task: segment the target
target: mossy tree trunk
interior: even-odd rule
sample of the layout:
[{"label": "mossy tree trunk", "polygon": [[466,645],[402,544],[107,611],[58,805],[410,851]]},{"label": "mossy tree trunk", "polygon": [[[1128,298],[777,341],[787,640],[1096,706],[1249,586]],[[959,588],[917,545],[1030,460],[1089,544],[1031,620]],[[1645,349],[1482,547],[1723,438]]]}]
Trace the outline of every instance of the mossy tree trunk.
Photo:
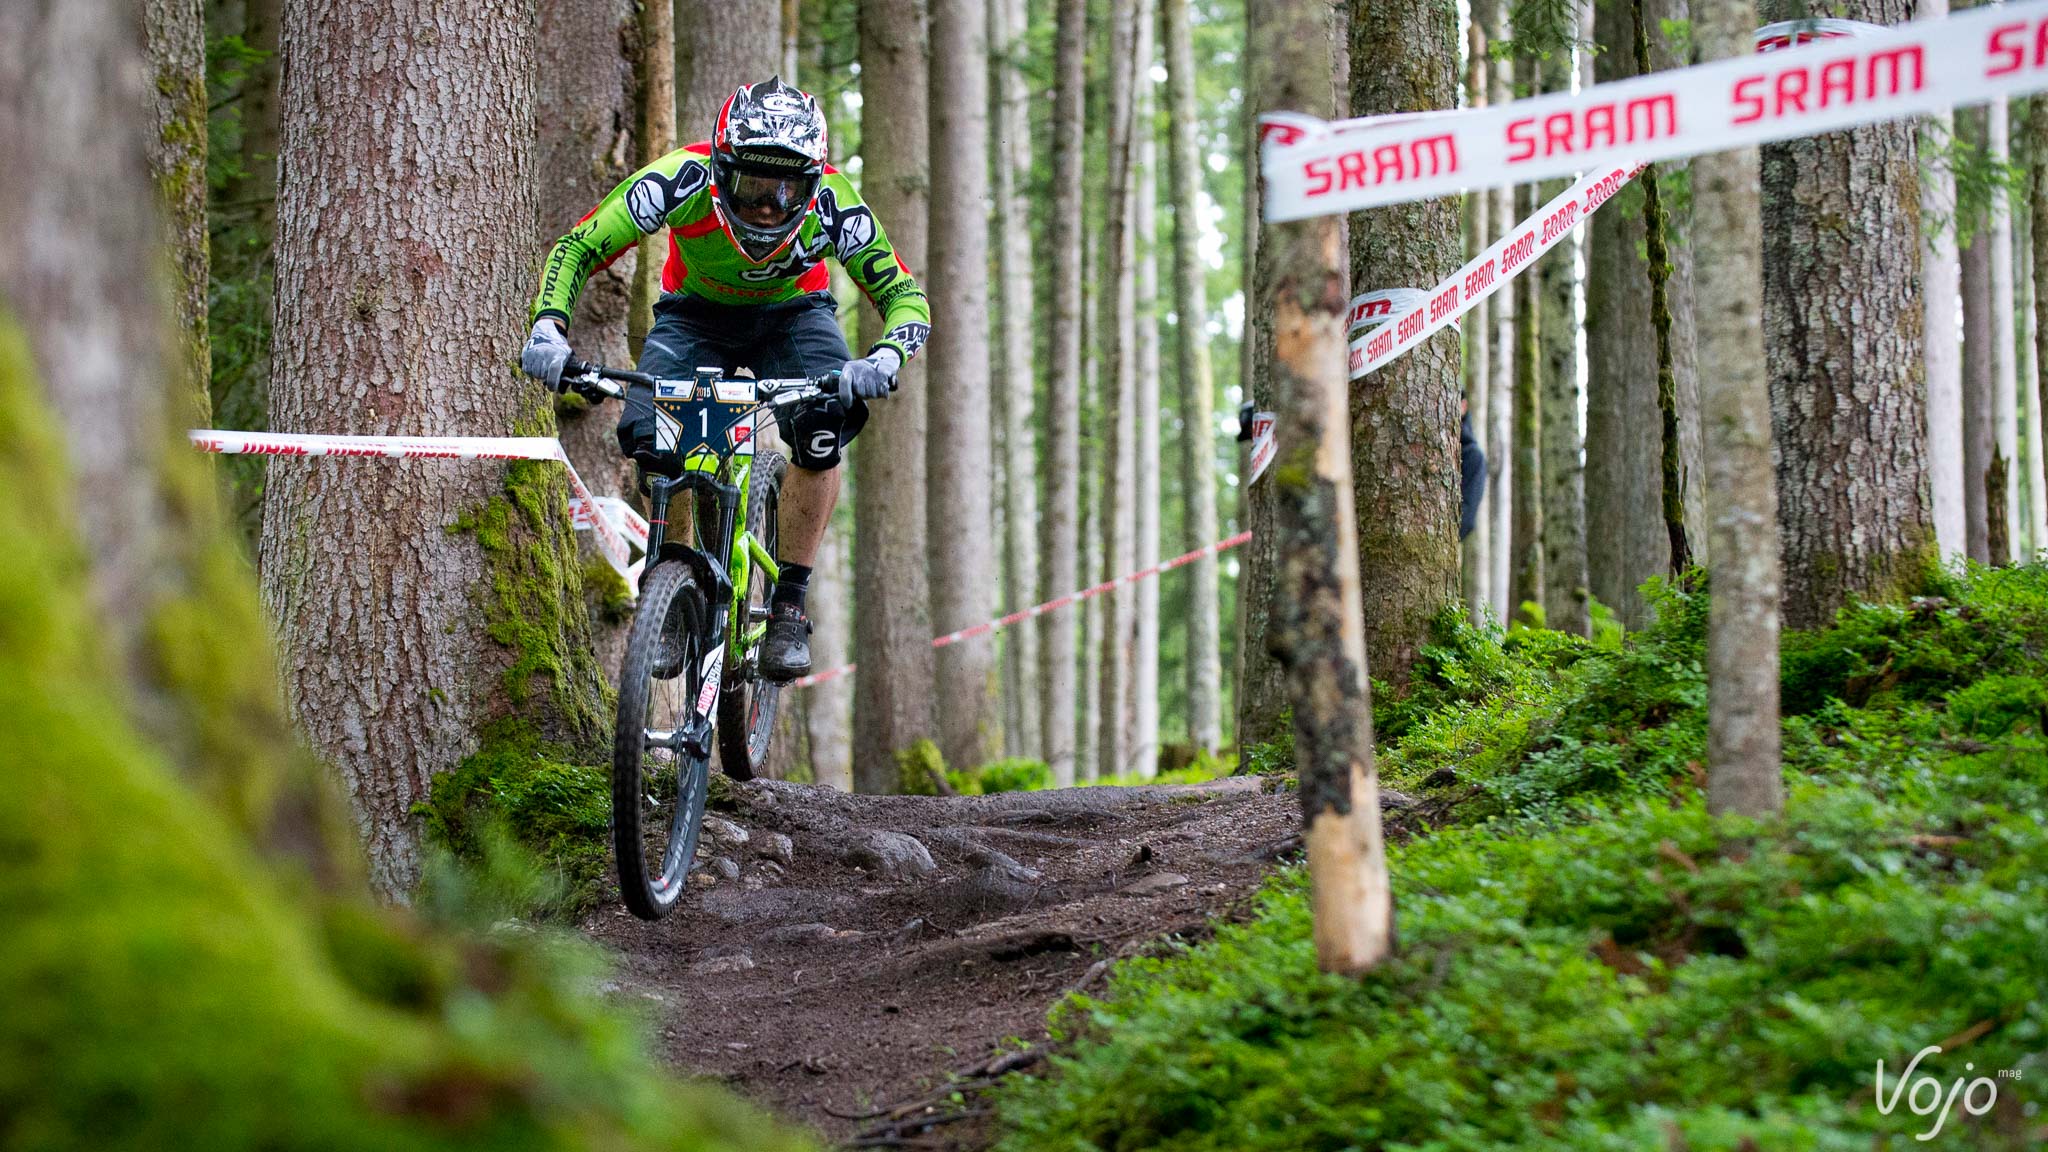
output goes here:
[{"label": "mossy tree trunk", "polygon": [[[1509,608],[1511,616],[1521,616],[1525,605],[1544,603],[1544,513],[1541,442],[1542,401],[1541,340],[1543,315],[1540,277],[1533,268],[1517,278],[1510,289],[1514,297],[1512,428],[1513,490]],[[1517,192],[1517,221],[1533,215],[1539,203],[1536,186],[1524,184]]]},{"label": "mossy tree trunk", "polygon": [[[355,870],[346,830],[314,766],[295,746],[277,689],[265,623],[249,585],[250,574],[214,487],[214,467],[184,439],[193,401],[184,363],[163,361],[176,282],[148,263],[137,276],[137,255],[157,251],[165,235],[142,183],[107,180],[108,171],[146,171],[155,137],[133,25],[92,2],[35,0],[0,9],[0,193],[15,209],[0,220],[0,323],[13,329],[0,380],[9,391],[5,445],[18,454],[45,437],[22,412],[47,408],[57,416],[69,475],[9,489],[34,494],[42,532],[57,532],[73,522],[65,507],[88,512],[94,547],[66,563],[65,584],[83,584],[93,615],[94,661],[109,657],[113,690],[144,737],[243,835],[274,858],[295,860],[328,887],[346,887]],[[9,611],[18,627],[32,612]]]},{"label": "mossy tree trunk", "polygon": [[[1917,587],[1936,551],[1929,494],[1919,262],[1920,213],[1915,130],[1909,123],[1890,123],[1770,145],[1762,149],[1764,199],[1764,319],[1772,399],[1784,572],[1785,622],[1792,627],[1820,627],[1852,599],[1889,599]],[[1912,14],[1908,0],[1848,0],[1827,5],[1768,0],[1760,16],[1767,21],[1826,14],[1891,26]]]},{"label": "mossy tree trunk", "polygon": [[[855,646],[862,667],[855,679],[854,785],[862,793],[897,790],[896,754],[935,732],[934,681],[926,566],[926,485],[927,373],[916,363],[906,367],[898,394],[873,405],[869,422],[855,446]],[[924,0],[863,0],[860,10],[863,163],[862,192],[912,270],[925,266],[929,187],[927,41]],[[879,335],[879,320],[871,308],[861,310],[862,343]]]},{"label": "mossy tree trunk", "polygon": [[[1028,16],[1026,0],[989,0],[992,101],[997,132],[993,155],[995,213],[993,224],[998,261],[999,370],[991,382],[1002,438],[999,450],[1004,461],[1002,539],[1007,611],[1018,611],[1039,602],[1039,457],[1033,393],[1036,379],[1034,347],[1034,253],[1031,203],[1026,188],[1032,175],[1031,100],[1028,75]],[[1008,631],[1003,644],[1003,693],[1005,747],[1009,756],[1043,757],[1038,629],[1027,624]]]},{"label": "mossy tree trunk", "polygon": [[[1351,472],[1358,431],[1345,391],[1347,289],[1343,233],[1337,218],[1323,217],[1262,228],[1260,277],[1251,310],[1270,318],[1279,448],[1269,475],[1276,507],[1280,565],[1274,627],[1267,641],[1287,670],[1320,966],[1327,971],[1362,974],[1386,959],[1393,945],[1393,907],[1381,835],[1357,529]],[[1257,107],[1331,117],[1336,109],[1328,83],[1335,55],[1329,8],[1309,0],[1273,0],[1249,7],[1248,57],[1254,62],[1250,93]],[[1417,52],[1452,34],[1450,8],[1417,26],[1433,38],[1410,45]],[[1450,426],[1455,430],[1455,361],[1446,381],[1432,381],[1432,390],[1450,389]],[[1370,70],[1377,60],[1365,43],[1353,42],[1357,68]],[[1455,208],[1442,203],[1451,250],[1455,261]],[[1449,597],[1456,598],[1455,531],[1451,532]]]},{"label": "mossy tree trunk", "polygon": [[[1460,340],[1457,331],[1447,329],[1349,388],[1353,505],[1357,509],[1366,643],[1374,673],[1396,686],[1404,686],[1417,653],[1429,639],[1432,618],[1459,599],[1460,456],[1459,452]],[[1351,113],[1357,117],[1455,107],[1458,96],[1456,7],[1431,0],[1355,0],[1351,7]],[[1367,210],[1351,217],[1350,281],[1360,292],[1386,288],[1431,288],[1462,264],[1459,201],[1452,197]]]},{"label": "mossy tree trunk", "polygon": [[[483,0],[395,0],[331,13],[289,6],[283,31],[283,132],[271,425],[283,432],[509,435],[553,433],[546,395],[508,362],[523,330],[532,253],[521,243],[479,243],[477,238],[533,236],[534,31]],[[601,756],[607,709],[559,467],[544,463],[280,460],[270,466],[261,550],[265,600],[277,622],[292,715],[345,784],[380,892],[404,900],[420,877],[419,821],[413,813],[434,778],[488,742],[540,739],[578,755]]]},{"label": "mossy tree trunk", "polygon": [[162,204],[167,229],[182,384],[189,397],[185,410],[194,421],[207,422],[209,413],[210,347],[207,325],[209,266],[207,147],[206,33],[202,0],[145,0],[142,6],[152,84],[150,164]]},{"label": "mossy tree trunk", "polygon": [[[1713,369],[1700,374],[1700,395],[1710,523],[1708,567],[1711,596],[1708,643],[1708,799],[1711,810],[1764,817],[1782,810],[1779,711],[1779,543],[1772,452],[1771,399],[1764,350],[1760,164],[1755,149],[1703,156],[1694,161],[1696,278],[1700,361]],[[1703,60],[1749,55],[1758,18],[1752,0],[1698,0],[1693,27]]]},{"label": "mossy tree trunk", "polygon": [[[1162,0],[1164,53],[1168,70],[1169,158],[1170,192],[1174,220],[1173,267],[1177,400],[1182,422],[1180,477],[1185,505],[1181,549],[1190,550],[1212,543],[1218,535],[1215,484],[1215,418],[1204,266],[1199,257],[1200,233],[1196,216],[1202,165],[1188,0]],[[1222,740],[1219,599],[1219,563],[1213,556],[1187,566],[1188,608],[1186,653],[1188,734],[1197,751],[1216,752]]]},{"label": "mossy tree trunk", "polygon": [[[1657,344],[1646,336],[1653,331],[1644,185],[1594,215],[1589,226],[1586,327],[1588,366],[1584,482],[1589,591],[1630,628],[1646,627],[1650,617],[1639,586],[1653,576],[1671,575],[1672,546],[1663,508],[1663,413],[1660,409]],[[1658,164],[1659,200],[1669,219],[1664,235],[1669,249],[1667,291],[1680,492],[1684,504],[1686,547],[1697,550],[1700,473],[1696,376],[1692,332],[1690,239],[1673,192],[1683,183],[1683,161]],[[1635,0],[1600,0],[1596,7],[1596,81],[1603,83],[1635,76]],[[1664,28],[1688,15],[1684,0],[1642,4],[1653,69],[1676,65]]]},{"label": "mossy tree trunk", "polygon": [[[539,182],[537,248],[564,234],[636,166],[647,147],[640,139],[636,94],[637,20],[634,0],[542,0],[539,6],[539,63],[535,109]],[[633,363],[626,332],[638,259],[628,258],[590,275],[576,309],[569,337],[582,358],[620,367]],[[620,496],[632,492],[633,468],[619,451],[614,433],[620,406],[617,400],[592,406],[579,399],[563,399],[556,406],[562,443],[593,496]],[[579,542],[598,665],[609,680],[616,677],[630,615],[622,600],[623,587],[587,532]]]},{"label": "mossy tree trunk", "polygon": [[[1582,441],[1579,432],[1578,342],[1581,329],[1575,314],[1577,232],[1572,242],[1559,244],[1524,278],[1535,278],[1541,312],[1539,363],[1542,396],[1539,436],[1542,475],[1544,603],[1546,624],[1557,630],[1585,636],[1589,631]],[[1564,190],[1560,182],[1541,186],[1537,196],[1543,203]]]}]

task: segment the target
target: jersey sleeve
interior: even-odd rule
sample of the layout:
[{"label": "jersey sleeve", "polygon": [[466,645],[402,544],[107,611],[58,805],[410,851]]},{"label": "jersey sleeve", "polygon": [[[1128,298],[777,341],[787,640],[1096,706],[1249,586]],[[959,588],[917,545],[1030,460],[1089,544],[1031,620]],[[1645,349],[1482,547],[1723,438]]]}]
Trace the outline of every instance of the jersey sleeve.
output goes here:
[{"label": "jersey sleeve", "polygon": [[701,155],[690,150],[679,150],[662,157],[622,182],[550,249],[543,268],[540,289],[532,305],[530,321],[552,316],[567,327],[578,297],[592,271],[608,266],[643,236],[659,231],[688,200],[709,185],[709,171]]},{"label": "jersey sleeve", "polygon": [[836,172],[828,174],[819,196],[819,213],[834,255],[882,316],[884,333],[868,351],[883,347],[893,348],[907,364],[929,338],[931,314],[926,294],[888,239],[885,230],[848,179]]}]

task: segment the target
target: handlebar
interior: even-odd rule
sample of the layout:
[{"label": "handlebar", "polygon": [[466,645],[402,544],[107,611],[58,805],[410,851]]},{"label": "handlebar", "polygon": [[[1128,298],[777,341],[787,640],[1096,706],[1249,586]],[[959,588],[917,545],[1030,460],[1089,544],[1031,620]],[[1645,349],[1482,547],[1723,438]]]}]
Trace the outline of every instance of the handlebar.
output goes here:
[{"label": "handlebar", "polygon": [[[838,398],[843,408],[851,409],[853,399],[850,382],[839,369],[816,377],[802,378],[778,378],[747,380],[754,387],[756,402],[780,406],[815,398]],[[565,364],[561,380],[561,391],[574,391],[593,401],[605,398],[626,399],[628,391],[619,384],[638,384],[652,388],[657,382],[656,376],[571,359]],[[715,382],[733,383],[746,378],[712,377]]]}]

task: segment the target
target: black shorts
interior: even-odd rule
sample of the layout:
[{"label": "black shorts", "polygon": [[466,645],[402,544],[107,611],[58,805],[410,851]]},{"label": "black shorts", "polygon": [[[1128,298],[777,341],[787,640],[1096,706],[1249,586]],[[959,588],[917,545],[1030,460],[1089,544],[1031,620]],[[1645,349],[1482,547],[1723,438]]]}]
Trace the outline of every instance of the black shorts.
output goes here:
[{"label": "black shorts", "polygon": [[[715,367],[729,374],[745,367],[761,379],[816,376],[839,368],[851,357],[838,324],[836,302],[828,292],[817,292],[786,302],[749,306],[720,305],[682,294],[665,295],[654,307],[655,316],[636,368],[642,372],[671,379],[691,378],[698,367]],[[868,419],[865,401],[855,400],[850,411],[833,402],[808,408],[780,432],[790,446],[794,465],[812,471],[828,471],[839,464],[843,448],[853,440]],[[628,406],[617,429],[621,450],[631,457],[640,446],[651,446],[655,436],[649,389],[636,385],[631,392],[638,402]]]}]

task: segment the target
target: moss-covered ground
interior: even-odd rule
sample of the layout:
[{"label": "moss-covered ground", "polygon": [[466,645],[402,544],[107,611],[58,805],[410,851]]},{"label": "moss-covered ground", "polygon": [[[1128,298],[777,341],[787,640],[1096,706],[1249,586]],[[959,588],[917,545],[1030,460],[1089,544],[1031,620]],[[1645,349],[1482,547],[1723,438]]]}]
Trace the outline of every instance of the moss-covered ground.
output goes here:
[{"label": "moss-covered ground", "polygon": [[[1303,873],[1287,870],[1269,885],[1250,917],[1172,955],[1123,962],[1099,996],[1067,1001],[1053,1021],[1066,1046],[1045,1076],[1012,1084],[1001,1102],[1005,1149],[1452,1149],[1835,1150],[2038,1147],[2047,1138],[2048,942],[2048,569],[2037,566],[1948,578],[1912,604],[1850,609],[1828,630],[1785,637],[1787,813],[1767,823],[1709,817],[1702,800],[1704,596],[1661,592],[1653,631],[1600,645],[1527,630],[1504,637],[1447,622],[1407,698],[1380,706],[1386,778],[1420,795],[1442,825],[1392,849],[1399,952],[1363,981],[1316,971]],[[1914,1072],[1920,1106],[1965,1080],[1985,1115],[1952,1105],[1939,1135],[1909,1099],[1882,1113],[1873,1080],[1880,1059],[1890,1078],[1927,1045],[1941,1045]]]},{"label": "moss-covered ground", "polygon": [[[416,915],[379,908],[349,890],[318,892],[276,858],[260,855],[245,814],[278,788],[274,764],[247,753],[228,713],[195,724],[190,745],[165,752],[137,727],[123,673],[86,595],[86,553],[76,536],[60,442],[20,337],[0,311],[0,488],[38,497],[0,504],[0,746],[6,749],[0,832],[0,1148],[87,1152],[118,1148],[285,1152],[295,1149],[785,1149],[801,1143],[719,1089],[682,1085],[655,1071],[636,1026],[598,1003],[594,962],[588,948],[542,932],[497,928],[506,875],[441,869]],[[236,627],[240,615],[171,614],[156,623],[167,639]],[[174,687],[208,666],[167,670]],[[221,777],[203,769],[222,757],[237,762]],[[180,774],[174,754],[202,768]]]}]

